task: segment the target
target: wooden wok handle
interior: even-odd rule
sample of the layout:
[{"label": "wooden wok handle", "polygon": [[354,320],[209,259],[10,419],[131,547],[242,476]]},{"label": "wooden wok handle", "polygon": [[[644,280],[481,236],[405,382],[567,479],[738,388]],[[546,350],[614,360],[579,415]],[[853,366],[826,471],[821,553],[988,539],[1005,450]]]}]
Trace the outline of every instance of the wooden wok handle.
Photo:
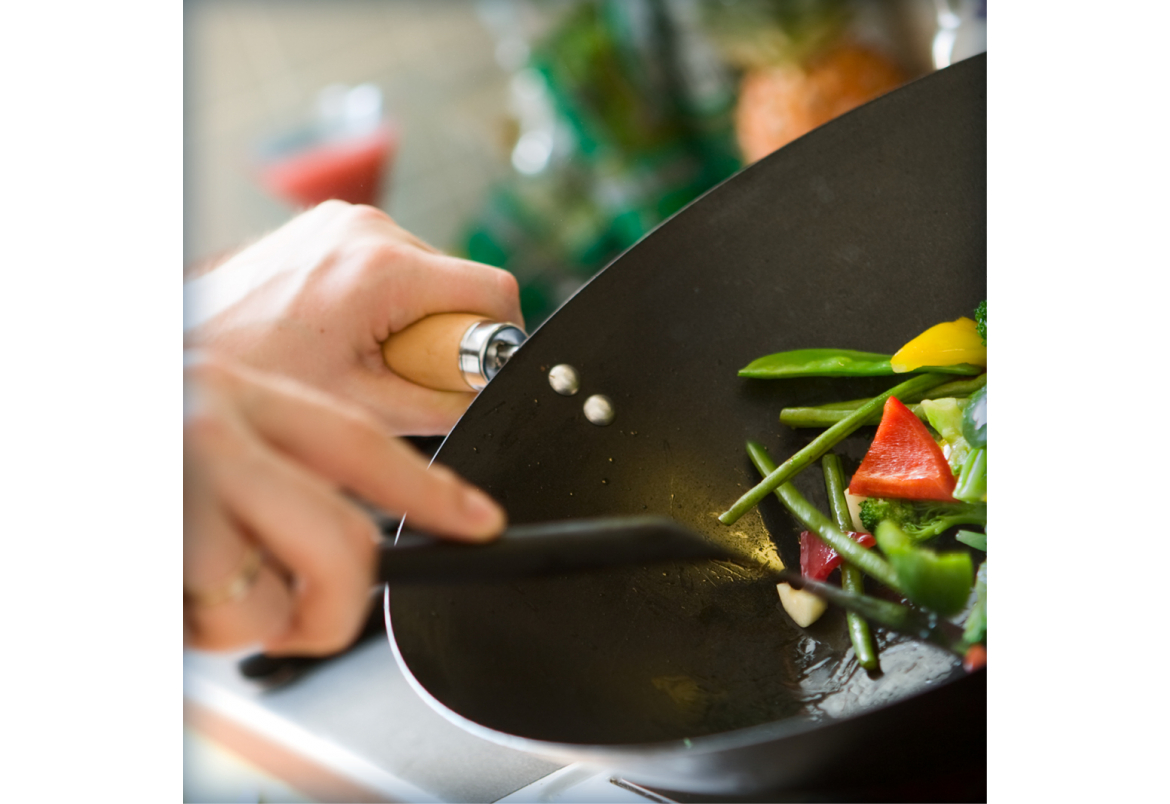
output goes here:
[{"label": "wooden wok handle", "polygon": [[443,313],[425,317],[389,337],[381,346],[385,364],[398,375],[415,383],[436,390],[469,392],[473,390],[463,376],[459,362],[460,344],[465,334],[473,325],[489,319],[481,315],[465,313]]},{"label": "wooden wok handle", "polygon": [[385,364],[399,376],[434,390],[468,392],[481,390],[526,338],[521,329],[511,324],[495,322],[483,315],[467,313],[444,313],[428,316],[393,334],[381,345]]}]

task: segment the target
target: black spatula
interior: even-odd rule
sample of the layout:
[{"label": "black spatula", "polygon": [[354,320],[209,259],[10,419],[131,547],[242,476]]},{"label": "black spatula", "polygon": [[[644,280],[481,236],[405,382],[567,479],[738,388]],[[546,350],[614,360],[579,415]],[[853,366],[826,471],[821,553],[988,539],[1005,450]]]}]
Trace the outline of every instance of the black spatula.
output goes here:
[{"label": "black spatula", "polygon": [[614,566],[677,560],[732,558],[732,554],[669,518],[648,516],[574,519],[509,527],[497,540],[486,544],[462,544],[404,531],[395,539],[387,539],[381,546],[377,579],[384,583],[443,583],[513,579],[519,577],[601,569]]}]

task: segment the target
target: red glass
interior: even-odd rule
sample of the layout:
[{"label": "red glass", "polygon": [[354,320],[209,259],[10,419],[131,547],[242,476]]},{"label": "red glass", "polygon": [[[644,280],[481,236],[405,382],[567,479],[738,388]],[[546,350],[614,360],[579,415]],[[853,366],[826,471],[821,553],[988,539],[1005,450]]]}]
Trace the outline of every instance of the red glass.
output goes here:
[{"label": "red glass", "polygon": [[338,199],[353,203],[376,205],[380,202],[383,178],[392,164],[398,147],[398,130],[391,123],[384,123],[369,133],[319,141],[268,158],[259,165],[259,181],[268,192],[298,207],[309,207],[330,199]]}]

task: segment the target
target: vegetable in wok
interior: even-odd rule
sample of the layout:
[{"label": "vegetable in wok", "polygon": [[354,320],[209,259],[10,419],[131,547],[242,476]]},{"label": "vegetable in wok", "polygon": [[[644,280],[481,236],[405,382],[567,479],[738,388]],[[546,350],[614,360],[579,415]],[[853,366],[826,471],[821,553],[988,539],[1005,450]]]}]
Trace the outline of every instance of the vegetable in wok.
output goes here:
[{"label": "vegetable in wok", "polygon": [[964,525],[986,526],[987,510],[985,503],[973,503],[908,500],[907,499],[866,498],[860,505],[860,521],[865,530],[873,534],[881,521],[887,520],[897,524],[914,541],[924,541],[939,535],[955,526]]},{"label": "vegetable in wok", "polygon": [[871,497],[875,496],[925,500],[951,500],[955,484],[955,478],[945,456],[925,425],[896,398],[892,397],[885,402],[883,416],[874,439],[860,466],[850,482],[849,491],[856,496]]},{"label": "vegetable in wok", "polygon": [[910,341],[891,357],[890,364],[895,373],[925,370],[940,370],[933,367],[948,367],[955,372],[961,367],[986,367],[986,344],[979,332],[977,322],[964,316],[954,321],[937,324]]},{"label": "vegetable in wok", "polygon": [[[739,376],[751,378],[766,379],[818,376],[886,376],[904,372],[908,369],[900,369],[894,361],[899,356],[844,349],[804,349],[773,354],[757,359],[739,371]],[[930,366],[921,363],[910,370],[929,371],[938,373],[974,375],[983,372],[983,366],[971,363],[942,364]]]},{"label": "vegetable in wok", "polygon": [[[843,402],[833,402],[818,406],[783,408],[780,413],[780,422],[792,428],[811,427],[827,427],[839,421],[870,400],[862,399]],[[972,397],[982,388],[986,388],[986,372],[975,377],[949,381],[924,393],[908,394],[898,397],[920,418],[925,419],[926,415],[920,404],[928,394],[935,399],[944,398],[953,398],[965,403],[968,397]],[[880,412],[875,414],[864,424],[877,425],[880,420]]]},{"label": "vegetable in wok", "polygon": [[[830,452],[822,458],[822,466],[830,508],[839,527],[850,527],[854,525],[845,492],[846,487],[843,468],[840,457]],[[859,612],[849,611],[846,616],[850,638],[859,664],[868,671],[878,670],[877,650],[867,621]],[[843,562],[841,572],[841,585],[845,591],[857,594],[864,593],[864,580],[862,572],[852,565]]]},{"label": "vegetable in wok", "polygon": [[828,429],[809,444],[772,471],[758,484],[735,503],[730,509],[719,516],[719,520],[726,525],[732,524],[770,493],[776,490],[850,434],[863,425],[870,415],[881,408],[887,399],[898,394],[926,391],[946,381],[946,376],[932,373],[918,376],[904,382],[868,401]]},{"label": "vegetable in wok", "polygon": [[[986,528],[986,304],[982,302],[974,315],[931,327],[886,361],[883,355],[856,351],[807,349],[768,355],[740,371],[741,376],[774,378],[804,376],[876,376],[886,373],[926,371],[871,399],[829,403],[816,408],[786,409],[780,420],[793,426],[827,426],[827,430],[779,466],[759,443],[747,443],[749,457],[764,479],[718,518],[730,525],[772,491],[806,530],[802,535],[802,576],[810,582],[802,587],[846,608],[850,634],[860,664],[874,670],[877,662],[864,612],[895,612],[864,602],[862,572],[899,594],[925,617],[951,618],[968,609],[961,639],[946,647],[968,656],[967,667],[985,663],[986,617],[986,561],[976,571],[970,553],[964,550],[934,551],[923,544],[959,526]],[[850,495],[862,498],[856,520],[846,506],[840,460],[830,450],[863,425],[877,423],[875,438],[849,484]],[[821,456],[833,518],[827,517],[797,491],[790,480]],[[962,529],[955,540],[974,549],[986,550],[986,534]],[[822,582],[840,564],[843,588],[828,595]],[[870,551],[859,542],[861,528],[876,539],[877,549]],[[878,624],[905,623],[910,614],[877,619]],[[956,371],[978,373],[976,377],[957,380],[946,375]]]}]

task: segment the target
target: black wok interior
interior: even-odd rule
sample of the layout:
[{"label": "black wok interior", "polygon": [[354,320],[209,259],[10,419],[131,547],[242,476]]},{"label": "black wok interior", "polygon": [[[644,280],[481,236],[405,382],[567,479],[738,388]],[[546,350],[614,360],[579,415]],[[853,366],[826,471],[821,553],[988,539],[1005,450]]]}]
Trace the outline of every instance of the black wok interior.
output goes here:
[{"label": "black wok interior", "polygon": [[[758,479],[743,450],[746,439],[760,440],[781,461],[818,432],[783,428],[777,418],[781,407],[864,397],[895,384],[889,379],[743,380],[735,371],[760,355],[787,349],[828,346],[890,352],[932,324],[966,315],[986,296],[985,57],[977,57],[914,83],[824,126],[737,175],[673,217],[594,279],[538,330],[482,393],[440,449],[437,459],[489,491],[518,523],[602,515],[655,514],[671,516],[715,540],[760,546],[771,540],[788,566],[798,567],[798,525],[773,498],[729,528],[715,519]],[[933,648],[893,639],[883,652],[884,675],[872,679],[855,666],[840,612],[832,611],[806,632],[780,609],[773,582],[757,569],[705,561],[513,582],[389,589],[391,631],[408,670],[435,699],[465,718],[505,734],[552,742],[612,746],[686,739],[802,717],[829,721],[939,686],[962,674],[955,660]],[[585,398],[598,392],[612,398],[617,418],[607,427],[593,426],[581,412]],[[561,397],[548,385],[549,368],[569,363],[582,375],[580,393]],[[847,471],[854,469],[874,431],[865,427],[842,445]],[[825,510],[820,470],[813,466],[796,484]]]}]

